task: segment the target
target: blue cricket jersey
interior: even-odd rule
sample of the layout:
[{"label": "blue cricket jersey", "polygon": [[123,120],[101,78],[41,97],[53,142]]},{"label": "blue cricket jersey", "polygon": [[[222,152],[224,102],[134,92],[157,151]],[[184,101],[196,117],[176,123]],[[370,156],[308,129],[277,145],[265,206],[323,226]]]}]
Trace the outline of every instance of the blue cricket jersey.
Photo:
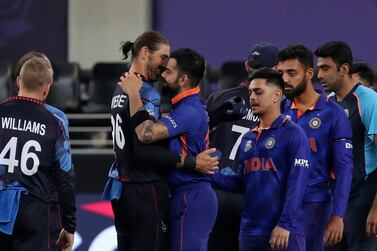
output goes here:
[{"label": "blue cricket jersey", "polygon": [[377,147],[374,143],[374,135],[377,135],[377,93],[371,89],[367,88],[360,84],[356,84],[347,96],[341,101],[337,101],[335,96],[331,96],[330,99],[333,100],[343,107],[350,122],[352,130],[353,158],[354,168],[351,193],[355,192],[361,183],[362,184],[368,175],[377,170]]},{"label": "blue cricket jersey", "polygon": [[281,114],[268,129],[259,130],[258,126],[252,130],[246,133],[242,139],[239,150],[240,154],[240,171],[238,175],[228,176],[216,172],[211,181],[213,186],[220,189],[235,192],[241,192],[245,194],[245,206],[241,221],[240,236],[261,236],[270,235],[273,229],[277,225],[289,231],[293,234],[304,235],[302,221],[303,209],[302,209],[304,193],[306,186],[309,172],[310,162],[310,147],[305,133],[301,128]]},{"label": "blue cricket jersey", "polygon": [[70,169],[69,166],[73,167],[71,152],[71,148],[69,134],[69,124],[68,119],[64,112],[55,107],[51,106],[52,105],[45,104],[45,108],[54,115],[60,125],[62,129],[62,134],[58,141],[56,146],[57,152],[57,154],[59,157],[60,166],[65,170]]},{"label": "blue cricket jersey", "polygon": [[[179,94],[172,99],[173,111],[168,116],[160,118],[160,122],[164,124],[167,127],[170,139],[169,144],[169,150],[175,153],[184,155],[185,156],[190,155],[194,156],[208,148],[208,117],[205,110],[205,106],[199,95],[200,89],[201,88],[197,87]],[[209,176],[192,170],[171,170],[169,176],[169,183],[174,188],[191,183],[204,182],[209,182],[210,180]]]},{"label": "blue cricket jersey", "polygon": [[352,132],[345,113],[342,108],[333,102],[328,100],[325,95],[320,95],[315,105],[303,113],[296,107],[294,102],[287,99],[282,110],[288,116],[295,122],[302,127],[309,139],[311,150],[311,167],[309,177],[308,186],[305,195],[304,201],[309,203],[312,202],[327,202],[332,200],[333,207],[332,210],[332,215],[344,217],[347,206],[352,176],[352,171],[353,167],[352,160],[352,141],[351,143]]}]

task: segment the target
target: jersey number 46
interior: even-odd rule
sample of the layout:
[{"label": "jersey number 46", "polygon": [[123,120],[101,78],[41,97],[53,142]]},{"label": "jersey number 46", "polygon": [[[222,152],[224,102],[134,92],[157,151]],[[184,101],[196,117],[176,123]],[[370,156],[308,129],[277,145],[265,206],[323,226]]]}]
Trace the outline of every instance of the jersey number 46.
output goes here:
[{"label": "jersey number 46", "polygon": [[[18,166],[20,161],[20,164],[21,170],[23,174],[30,176],[34,174],[38,171],[38,167],[40,163],[38,156],[31,150],[33,150],[36,152],[41,152],[41,147],[38,142],[34,140],[30,140],[25,143],[22,147],[21,155],[19,160],[16,159],[17,145],[18,137],[12,137],[8,142],[3,149],[0,154],[0,164],[8,166],[8,173],[14,173],[14,168]],[[27,166],[27,163],[30,158],[32,161],[32,167],[30,170]],[[9,152],[9,156],[7,159],[6,157]]]}]

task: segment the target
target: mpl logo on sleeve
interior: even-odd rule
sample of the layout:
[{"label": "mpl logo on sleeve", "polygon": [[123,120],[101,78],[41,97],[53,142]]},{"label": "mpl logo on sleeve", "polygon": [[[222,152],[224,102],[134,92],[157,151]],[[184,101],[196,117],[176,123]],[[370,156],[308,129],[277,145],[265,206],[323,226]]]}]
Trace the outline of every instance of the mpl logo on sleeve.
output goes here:
[{"label": "mpl logo on sleeve", "polygon": [[294,166],[301,167],[309,168],[309,161],[305,159],[299,159],[295,158]]}]

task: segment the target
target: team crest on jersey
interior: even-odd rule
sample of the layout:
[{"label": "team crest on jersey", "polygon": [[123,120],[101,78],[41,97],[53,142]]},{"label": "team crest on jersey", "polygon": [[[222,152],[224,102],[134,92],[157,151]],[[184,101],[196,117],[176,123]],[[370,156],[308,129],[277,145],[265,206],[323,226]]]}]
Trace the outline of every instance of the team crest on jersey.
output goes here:
[{"label": "team crest on jersey", "polygon": [[267,139],[265,143],[265,147],[268,149],[272,149],[274,146],[276,141],[275,138],[271,137]]},{"label": "team crest on jersey", "polygon": [[250,141],[247,141],[244,149],[244,152],[248,152],[252,147],[252,140],[248,140]]},{"label": "team crest on jersey", "polygon": [[349,110],[348,109],[344,109],[345,115],[346,113],[347,119],[349,116]]},{"label": "team crest on jersey", "polygon": [[312,118],[309,123],[309,126],[313,129],[317,129],[319,128],[321,124],[321,120],[320,119],[316,117],[317,118]]}]

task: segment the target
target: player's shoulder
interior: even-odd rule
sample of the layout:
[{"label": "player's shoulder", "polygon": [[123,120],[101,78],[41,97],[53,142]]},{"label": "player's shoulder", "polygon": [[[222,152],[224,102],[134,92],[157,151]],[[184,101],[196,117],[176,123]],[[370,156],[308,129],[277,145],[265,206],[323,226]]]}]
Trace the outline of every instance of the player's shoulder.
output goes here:
[{"label": "player's shoulder", "polygon": [[285,115],[285,119],[283,120],[282,125],[283,134],[284,134],[287,136],[293,136],[302,137],[306,137],[306,134],[303,128],[294,122],[290,119],[290,116]]},{"label": "player's shoulder", "polygon": [[324,108],[332,112],[333,117],[336,117],[345,115],[344,109],[339,104],[335,102],[335,96],[330,94],[329,96],[326,96],[326,102]]},{"label": "player's shoulder", "polygon": [[200,112],[205,112],[205,110],[203,106],[199,106],[189,102],[182,102],[178,104],[180,105],[175,106],[172,112],[170,113],[180,114],[183,116],[192,117],[190,118],[194,119],[198,116]]},{"label": "player's shoulder", "polygon": [[[27,113],[32,112],[35,117],[37,118],[51,120],[55,122],[57,122],[57,118],[56,117],[52,111],[48,109],[48,106],[45,102],[31,98],[26,97],[14,96],[15,97],[10,97],[8,100],[11,105],[16,105],[18,108],[18,106],[25,107],[25,110],[21,108],[20,111],[23,112]],[[56,108],[56,112],[60,111],[62,113],[61,111]],[[51,109],[55,107],[50,106],[49,107]]]},{"label": "player's shoulder", "polygon": [[287,131],[294,129],[292,130],[297,130],[297,128],[302,128],[299,126],[289,118],[291,117],[287,115],[283,115],[284,117],[284,121],[283,119],[281,127],[285,130],[289,130]]},{"label": "player's shoulder", "polygon": [[63,122],[64,124],[68,124],[68,120],[67,116],[64,112],[57,108],[51,105],[47,104],[45,104],[45,109],[51,113],[57,118]]},{"label": "player's shoulder", "polygon": [[238,87],[231,88],[219,91],[216,92],[211,94],[207,100],[207,110],[210,111],[214,111],[224,104],[224,102],[228,100],[230,98],[235,96],[239,96],[243,97],[243,95],[247,95],[248,97],[248,90],[246,87],[242,86],[238,86]]},{"label": "player's shoulder", "polygon": [[366,105],[373,105],[377,104],[377,92],[376,92],[372,89],[366,87],[360,84],[355,88],[354,93],[358,98],[360,104],[361,103],[362,103]]},{"label": "player's shoulder", "polygon": [[159,93],[153,86],[146,82],[143,82],[142,86],[140,90],[140,94],[142,99],[150,100],[160,100],[161,98]]}]

